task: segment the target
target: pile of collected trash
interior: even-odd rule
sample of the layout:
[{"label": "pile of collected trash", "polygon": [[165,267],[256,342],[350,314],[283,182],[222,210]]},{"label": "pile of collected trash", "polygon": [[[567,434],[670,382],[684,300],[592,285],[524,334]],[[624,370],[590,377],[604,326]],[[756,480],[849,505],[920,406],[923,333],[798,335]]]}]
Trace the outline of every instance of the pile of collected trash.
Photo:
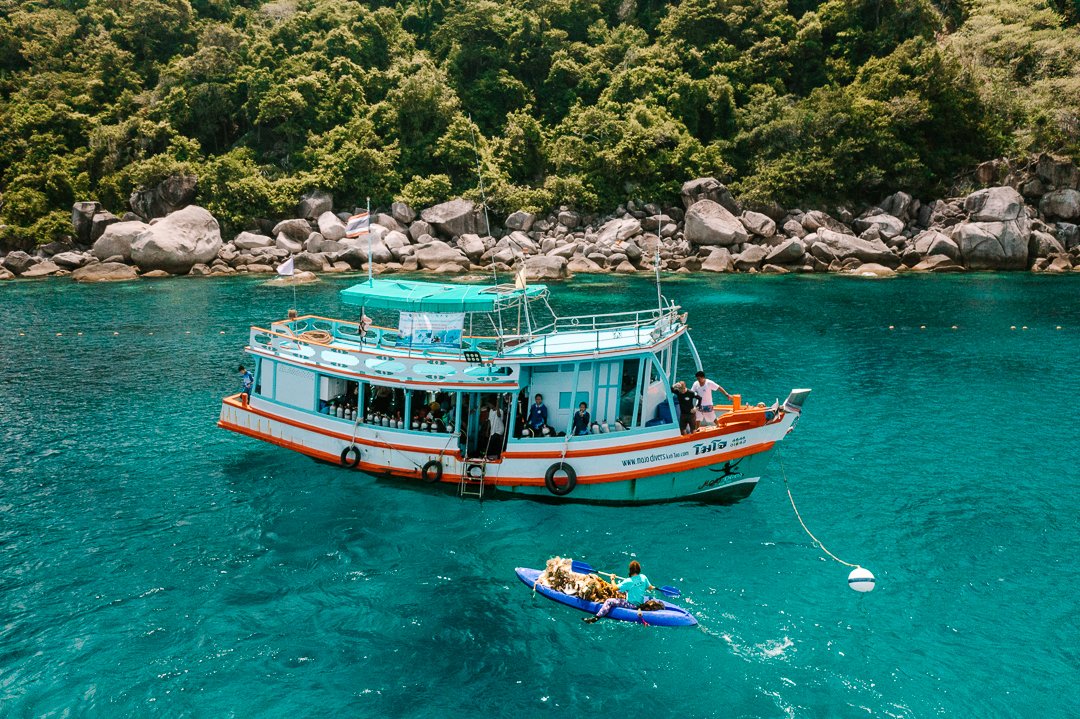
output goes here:
[{"label": "pile of collected trash", "polygon": [[562,593],[590,601],[600,603],[606,599],[615,597],[618,591],[616,585],[608,582],[596,574],[582,574],[572,571],[572,560],[559,557],[555,557],[548,560],[544,571],[539,575],[537,582]]}]

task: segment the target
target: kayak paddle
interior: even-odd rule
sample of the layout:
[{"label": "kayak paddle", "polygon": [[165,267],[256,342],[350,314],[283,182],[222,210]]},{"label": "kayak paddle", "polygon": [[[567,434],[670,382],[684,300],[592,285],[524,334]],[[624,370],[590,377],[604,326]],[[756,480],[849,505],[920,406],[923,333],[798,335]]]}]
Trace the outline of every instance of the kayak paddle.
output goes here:
[{"label": "kayak paddle", "polygon": [[[576,573],[606,575],[614,578],[621,579],[621,577],[612,573],[598,571],[588,564],[578,560],[572,560],[572,571]],[[657,590],[669,597],[674,598],[682,597],[681,592],[678,588],[668,585],[657,587]]]}]

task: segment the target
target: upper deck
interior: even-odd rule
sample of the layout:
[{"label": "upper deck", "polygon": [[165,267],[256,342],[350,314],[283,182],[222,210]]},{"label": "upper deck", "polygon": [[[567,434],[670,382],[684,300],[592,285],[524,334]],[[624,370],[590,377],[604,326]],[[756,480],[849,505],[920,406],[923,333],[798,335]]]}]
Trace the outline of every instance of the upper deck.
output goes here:
[{"label": "upper deck", "polygon": [[[311,315],[271,323],[270,328],[251,327],[250,349],[336,370],[389,377],[430,381],[435,378],[448,383],[506,381],[517,375],[517,365],[637,354],[662,348],[686,331],[686,317],[675,304],[648,310],[563,317],[556,316],[546,304],[547,290],[541,286],[520,290],[511,286],[477,287],[397,282],[398,297],[390,300],[372,293],[365,284],[365,293],[357,294],[354,287],[344,291],[361,300],[361,313],[370,308],[448,312],[464,301],[467,331],[473,328],[473,314],[485,313],[491,335],[464,331],[454,346],[415,346],[396,328],[371,325],[362,330],[360,323]],[[526,304],[542,299],[550,320],[534,325]],[[417,292],[416,286],[432,287],[434,291]],[[462,294],[462,287],[473,290]]]}]

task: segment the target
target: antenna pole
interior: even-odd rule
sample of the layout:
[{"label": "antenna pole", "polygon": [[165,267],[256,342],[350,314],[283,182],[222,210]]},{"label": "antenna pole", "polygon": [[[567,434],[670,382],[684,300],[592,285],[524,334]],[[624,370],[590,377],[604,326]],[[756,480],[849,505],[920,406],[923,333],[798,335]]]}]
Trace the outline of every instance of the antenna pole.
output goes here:
[{"label": "antenna pole", "polygon": [[656,234],[657,232],[657,243],[655,247],[654,264],[655,281],[656,285],[658,300],[658,310],[662,314],[663,310],[660,275],[660,212],[658,207]]},{"label": "antenna pole", "polygon": [[370,205],[370,197],[366,197],[366,208],[368,227],[368,251],[367,255],[368,265],[368,276],[369,286],[373,285],[372,250]]}]

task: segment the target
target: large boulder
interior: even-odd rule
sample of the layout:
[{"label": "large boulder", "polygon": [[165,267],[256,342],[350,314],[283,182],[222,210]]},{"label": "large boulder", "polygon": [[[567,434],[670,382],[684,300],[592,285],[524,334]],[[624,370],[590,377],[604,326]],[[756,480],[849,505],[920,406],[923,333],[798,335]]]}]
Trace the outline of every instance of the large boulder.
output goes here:
[{"label": "large boulder", "polygon": [[526,232],[530,231],[536,219],[536,214],[519,210],[509,215],[504,223],[506,228],[510,230],[516,230]]},{"label": "large boulder", "polygon": [[735,268],[740,271],[746,271],[752,268],[756,268],[760,266],[762,262],[769,254],[769,248],[759,245],[748,245],[742,252],[733,258]]},{"label": "large boulder", "polygon": [[690,206],[686,214],[684,236],[690,242],[698,245],[717,246],[728,246],[745,243],[749,238],[747,231],[737,217],[719,203],[709,199],[702,199]]},{"label": "large boulder", "polygon": [[1064,254],[1066,251],[1063,245],[1054,237],[1048,233],[1040,231],[1032,231],[1029,241],[1029,259],[1050,257],[1051,255]]},{"label": "large boulder", "polygon": [[138,275],[134,267],[122,263],[112,262],[103,262],[84,266],[74,271],[72,277],[75,281],[84,282],[96,282],[125,281],[137,279]]},{"label": "large boulder", "polygon": [[344,238],[346,229],[344,224],[332,211],[328,211],[321,214],[317,219],[318,231],[326,240],[334,241],[338,241]]},{"label": "large boulder", "polygon": [[899,266],[899,259],[881,240],[867,240],[837,232],[821,227],[816,233],[816,239],[810,248],[811,254],[823,262],[828,263],[835,259],[842,262],[849,258],[855,258],[861,263],[876,263],[891,267]]},{"label": "large boulder", "polygon": [[764,261],[771,264],[788,264],[796,262],[802,259],[806,251],[804,243],[799,238],[790,238],[774,248],[769,252]]},{"label": "large boulder", "polygon": [[525,264],[526,279],[533,280],[564,279],[567,275],[568,262],[565,258],[555,256],[533,256],[526,259]]},{"label": "large boulder", "polygon": [[457,247],[474,263],[478,263],[486,248],[484,242],[477,234],[467,233],[460,236],[458,240]]},{"label": "large boulder", "polygon": [[735,268],[732,256],[727,247],[718,247],[713,249],[701,264],[701,271],[728,273],[733,272]]},{"label": "large boulder", "polygon": [[881,213],[862,218],[856,219],[853,223],[856,230],[860,232],[864,232],[868,229],[873,228],[877,230],[879,236],[886,239],[891,239],[903,233],[904,229],[904,222],[898,218],[888,214]]},{"label": "large boulder", "polygon": [[129,204],[133,212],[147,220],[166,216],[191,204],[195,198],[197,187],[197,180],[196,176],[173,174],[152,188],[141,188],[133,192],[129,199]]},{"label": "large boulder", "polygon": [[1073,161],[1069,158],[1052,156],[1044,153],[1037,159],[1036,170],[1037,177],[1046,184],[1058,189],[1067,188],[1080,189],[1080,172]]},{"label": "large boulder", "polygon": [[1072,250],[1080,245],[1080,228],[1077,224],[1060,222],[1056,224],[1057,236],[1064,246],[1066,250]]},{"label": "large boulder", "polygon": [[296,209],[296,217],[308,220],[315,220],[320,217],[323,213],[332,211],[333,207],[333,199],[331,194],[318,190],[313,190],[304,194],[301,198]]},{"label": "large boulder", "polygon": [[917,272],[961,272],[965,269],[952,258],[942,254],[927,257],[912,267],[912,271]]},{"label": "large boulder", "polygon": [[888,197],[881,203],[880,208],[887,214],[902,220],[906,220],[911,219],[909,214],[913,206],[913,199],[911,195],[905,192],[899,191]]},{"label": "large boulder", "polygon": [[0,264],[11,272],[16,275],[21,275],[40,262],[39,258],[31,256],[27,253],[20,250],[16,250],[5,256]]},{"label": "large boulder", "polygon": [[776,233],[776,223],[768,216],[762,213],[751,211],[746,211],[739,218],[746,229],[753,234],[763,238],[772,238]]},{"label": "large boulder", "polygon": [[298,254],[293,259],[295,270],[299,271],[318,272],[328,272],[332,265],[325,254],[305,251]]},{"label": "large boulder", "polygon": [[1046,216],[1050,218],[1067,221],[1074,221],[1080,218],[1080,191],[1069,188],[1052,191],[1043,196],[1039,205],[1040,211]]},{"label": "large boulder", "polygon": [[685,182],[681,189],[681,196],[684,207],[688,209],[701,200],[708,199],[721,205],[734,215],[740,213],[740,208],[727,188],[715,178],[709,177],[704,177]]},{"label": "large boulder", "polygon": [[244,231],[237,235],[233,241],[236,248],[240,250],[249,250],[269,247],[274,245],[274,239],[268,236]]},{"label": "large boulder", "polygon": [[421,218],[435,228],[439,233],[448,238],[456,237],[468,233],[476,233],[478,226],[476,207],[472,201],[459,198],[425,209],[421,214]]},{"label": "large boulder", "polygon": [[804,229],[808,232],[815,232],[822,228],[845,234],[849,234],[849,229],[843,223],[824,212],[819,210],[812,210],[805,213],[801,219],[801,223]]},{"label": "large boulder", "polygon": [[303,242],[291,238],[284,233],[281,233],[277,235],[274,246],[278,249],[283,250],[290,254],[295,254],[301,252],[303,249]]},{"label": "large boulder", "polygon": [[81,267],[90,261],[90,256],[80,252],[62,252],[52,256],[52,261],[57,264],[60,268],[71,270]]},{"label": "large boulder", "polygon": [[75,202],[72,209],[72,221],[77,241],[82,245],[89,245],[92,241],[90,237],[91,233],[92,219],[101,209],[100,203],[93,201]]},{"label": "large boulder", "polygon": [[212,215],[202,207],[190,205],[171,214],[148,228],[133,241],[131,247],[131,258],[143,271],[158,269],[175,274],[187,274],[196,263],[208,264],[214,260],[222,246],[219,225]]},{"label": "large boulder", "polygon": [[434,270],[448,264],[456,264],[467,270],[470,265],[469,258],[461,251],[440,240],[433,240],[417,246],[415,255],[420,268],[428,270]]},{"label": "large boulder", "polygon": [[964,210],[969,214],[969,221],[976,222],[1001,222],[1017,220],[1022,215],[1026,215],[1026,210],[1023,198],[1017,190],[1009,186],[1000,186],[979,190],[967,196],[964,201]]},{"label": "large boulder", "polygon": [[273,227],[272,234],[276,237],[284,234],[287,238],[299,243],[303,243],[312,231],[311,224],[305,219],[289,219],[278,223]]},{"label": "large boulder", "polygon": [[604,273],[607,271],[597,263],[582,255],[576,255],[569,260],[566,268],[568,272],[576,274],[599,274]]},{"label": "large boulder", "polygon": [[93,216],[91,223],[90,241],[95,242],[103,235],[108,226],[118,223],[122,220],[111,213],[106,211],[100,211]]},{"label": "large boulder", "polygon": [[926,230],[913,238],[913,249],[923,256],[944,255],[956,261],[960,261],[961,255],[958,245],[948,236],[938,230]]},{"label": "large boulder", "polygon": [[131,262],[131,244],[151,226],[139,221],[128,221],[109,225],[101,236],[93,244],[91,253],[101,261],[119,255],[123,257],[125,262]]},{"label": "large boulder", "polygon": [[643,229],[641,222],[637,218],[611,219],[600,227],[596,234],[595,243],[603,247],[610,247],[616,243],[625,241],[642,233]]},{"label": "large boulder", "polygon": [[874,278],[889,277],[895,276],[896,272],[891,268],[875,263],[865,263],[849,271],[848,274],[859,277],[870,277]]},{"label": "large boulder", "polygon": [[958,244],[964,264],[971,269],[1026,269],[1028,264],[1030,224],[1025,213],[1016,220],[996,222],[971,222],[960,224],[953,229],[953,238]]},{"label": "large boulder", "polygon": [[391,208],[391,215],[400,223],[407,226],[416,219],[416,212],[406,203],[397,201],[392,203]]}]

